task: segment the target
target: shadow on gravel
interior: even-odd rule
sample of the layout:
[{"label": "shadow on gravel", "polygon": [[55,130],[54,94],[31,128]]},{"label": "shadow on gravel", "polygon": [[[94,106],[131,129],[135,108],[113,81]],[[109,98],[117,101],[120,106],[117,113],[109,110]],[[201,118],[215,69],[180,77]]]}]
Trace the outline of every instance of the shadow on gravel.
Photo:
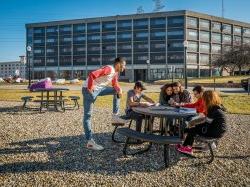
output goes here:
[{"label": "shadow on gravel", "polygon": [[[162,147],[153,146],[150,151],[144,154],[132,157],[125,158],[122,153],[123,144],[116,144],[111,141],[111,133],[94,134],[96,141],[101,143],[105,147],[105,151],[92,151],[85,148],[85,141],[83,136],[72,136],[56,137],[36,139],[18,142],[14,142],[8,145],[8,148],[0,149],[0,156],[8,160],[8,163],[4,164],[0,164],[0,173],[20,173],[42,171],[56,171],[73,172],[77,171],[91,173],[95,173],[113,175],[125,175],[132,172],[150,172],[164,169],[163,154]],[[30,161],[15,161],[15,156]],[[49,156],[47,161],[42,161],[45,154]],[[28,157],[30,153],[32,156]]]}]

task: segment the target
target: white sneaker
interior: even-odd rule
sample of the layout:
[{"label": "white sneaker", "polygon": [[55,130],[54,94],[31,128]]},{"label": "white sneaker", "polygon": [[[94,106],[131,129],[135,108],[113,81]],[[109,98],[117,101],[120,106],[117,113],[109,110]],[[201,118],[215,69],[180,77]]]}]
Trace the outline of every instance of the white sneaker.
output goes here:
[{"label": "white sneaker", "polygon": [[212,150],[215,150],[217,147],[216,143],[214,141],[211,145]]},{"label": "white sneaker", "polygon": [[112,114],[112,123],[118,123],[125,124],[127,121],[121,118],[117,115],[116,114]]},{"label": "white sneaker", "polygon": [[92,138],[91,140],[89,140],[86,146],[88,149],[99,151],[104,150],[104,147],[100,145],[99,145],[96,143],[95,142]]}]

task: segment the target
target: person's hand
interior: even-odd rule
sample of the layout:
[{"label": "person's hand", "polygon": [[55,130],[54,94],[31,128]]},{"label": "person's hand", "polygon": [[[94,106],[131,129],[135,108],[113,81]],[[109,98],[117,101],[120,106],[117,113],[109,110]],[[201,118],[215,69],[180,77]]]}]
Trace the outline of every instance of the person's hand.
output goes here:
[{"label": "person's hand", "polygon": [[122,96],[122,91],[119,91],[117,94],[120,99]]},{"label": "person's hand", "polygon": [[93,94],[93,89],[86,88],[88,89],[86,90],[88,90],[90,94]]},{"label": "person's hand", "polygon": [[206,117],[204,113],[199,113],[199,115],[198,113],[199,117],[204,117],[202,118]]}]

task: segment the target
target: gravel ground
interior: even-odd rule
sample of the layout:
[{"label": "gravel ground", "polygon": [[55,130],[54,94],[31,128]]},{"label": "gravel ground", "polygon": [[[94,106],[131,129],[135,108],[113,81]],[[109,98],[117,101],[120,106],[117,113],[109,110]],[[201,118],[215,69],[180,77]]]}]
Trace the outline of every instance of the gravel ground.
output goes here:
[{"label": "gravel ground", "polygon": [[82,135],[82,109],[78,110],[69,110],[64,113],[58,112],[47,112],[40,114],[35,111],[23,112],[18,109],[21,103],[15,102],[6,102],[0,101],[0,186],[109,186],[250,186],[250,154],[249,149],[250,115],[228,115],[228,119],[229,131],[219,143],[216,153],[216,157],[213,163],[209,165],[205,164],[201,164],[205,159],[203,154],[198,154],[199,159],[183,159],[179,160],[178,154],[173,154],[172,166],[166,169],[163,168],[163,161],[162,148],[155,145],[148,153],[138,156],[125,158],[122,154],[123,145],[112,143],[111,138],[111,133],[113,128],[110,124],[111,119],[110,115],[111,109],[95,108],[93,120],[95,135],[95,139],[103,144],[106,149],[102,152],[95,152],[88,150],[84,147],[85,141]]}]

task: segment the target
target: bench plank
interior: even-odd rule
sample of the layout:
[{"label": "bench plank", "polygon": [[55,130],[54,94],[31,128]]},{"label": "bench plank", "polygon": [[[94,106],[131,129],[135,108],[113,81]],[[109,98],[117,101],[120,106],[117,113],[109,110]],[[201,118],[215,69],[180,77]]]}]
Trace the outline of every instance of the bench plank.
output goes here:
[{"label": "bench plank", "polygon": [[158,144],[181,144],[182,142],[182,141],[179,137],[167,136],[157,135],[153,134],[149,134],[138,132],[132,129],[126,128],[121,128],[117,129],[117,131],[118,133],[128,137],[131,138],[148,142],[150,142]]}]

